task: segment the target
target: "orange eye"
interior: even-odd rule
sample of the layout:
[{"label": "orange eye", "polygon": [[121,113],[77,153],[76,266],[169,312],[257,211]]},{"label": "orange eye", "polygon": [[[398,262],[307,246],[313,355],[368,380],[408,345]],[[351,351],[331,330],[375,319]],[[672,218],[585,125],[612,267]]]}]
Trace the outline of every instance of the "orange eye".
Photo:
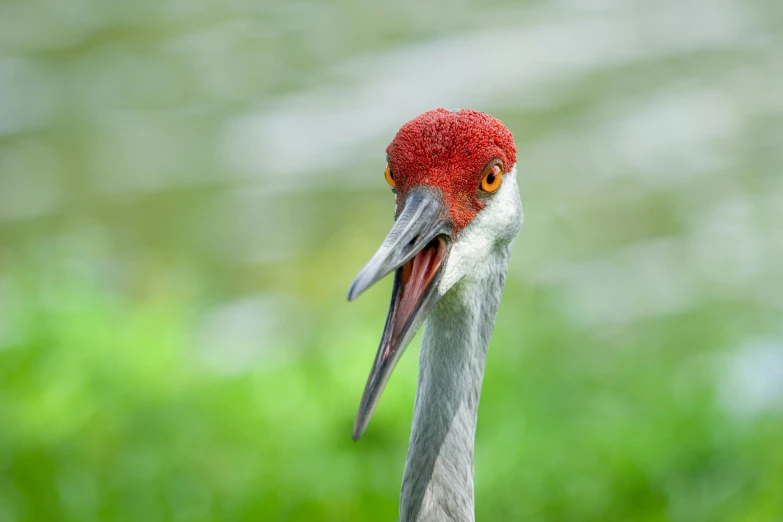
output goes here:
[{"label": "orange eye", "polygon": [[396,182],[395,182],[393,174],[388,164],[387,164],[384,172],[385,178],[387,182],[392,188],[396,188]]},{"label": "orange eye", "polygon": [[496,164],[490,169],[481,181],[480,188],[485,192],[492,193],[498,190],[502,181],[502,171],[501,166]]}]

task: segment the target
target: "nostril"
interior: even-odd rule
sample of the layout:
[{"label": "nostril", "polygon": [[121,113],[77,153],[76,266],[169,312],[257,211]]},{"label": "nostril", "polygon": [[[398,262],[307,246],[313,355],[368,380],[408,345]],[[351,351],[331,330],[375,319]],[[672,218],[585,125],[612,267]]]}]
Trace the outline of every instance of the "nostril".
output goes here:
[{"label": "nostril", "polygon": [[417,235],[409,242],[408,247],[412,247],[417,243],[420,238],[420,235]]}]

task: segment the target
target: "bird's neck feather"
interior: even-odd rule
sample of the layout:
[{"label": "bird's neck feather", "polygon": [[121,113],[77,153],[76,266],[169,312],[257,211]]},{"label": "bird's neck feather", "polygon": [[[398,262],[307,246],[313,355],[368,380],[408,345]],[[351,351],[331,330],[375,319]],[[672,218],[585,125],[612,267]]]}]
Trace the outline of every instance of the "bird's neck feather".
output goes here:
[{"label": "bird's neck feather", "polygon": [[491,253],[488,262],[464,278],[446,293],[430,315],[424,327],[418,382],[409,450],[406,461],[401,494],[400,522],[415,522],[450,520],[465,522],[474,521],[473,460],[477,416],[486,356],[506,275],[511,245]]}]

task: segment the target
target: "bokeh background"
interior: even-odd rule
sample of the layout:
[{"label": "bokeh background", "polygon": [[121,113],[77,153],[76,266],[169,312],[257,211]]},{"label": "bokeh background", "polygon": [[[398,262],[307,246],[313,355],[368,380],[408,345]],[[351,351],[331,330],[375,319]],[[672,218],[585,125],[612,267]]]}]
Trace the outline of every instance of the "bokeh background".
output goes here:
[{"label": "bokeh background", "polygon": [[352,422],[385,318],[391,282],[384,281],[354,304],[344,301],[349,283],[391,227],[394,201],[383,179],[386,146],[402,123],[429,108],[469,107],[500,117],[516,136],[526,222],[516,244],[487,367],[476,448],[476,499],[478,520],[563,521],[782,521],[783,509],[783,4],[778,0],[592,0],[335,2],[246,0],[0,0],[0,522],[97,521],[324,521],[395,520],[416,380],[418,338],[402,360],[362,441],[350,441]]}]

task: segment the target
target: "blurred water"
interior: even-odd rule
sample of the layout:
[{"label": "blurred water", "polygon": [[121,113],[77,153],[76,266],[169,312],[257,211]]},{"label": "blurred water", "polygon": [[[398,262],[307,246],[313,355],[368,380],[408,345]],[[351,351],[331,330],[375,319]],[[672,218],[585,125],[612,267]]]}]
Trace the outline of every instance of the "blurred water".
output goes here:
[{"label": "blurred water", "polygon": [[[94,211],[90,202],[125,197],[139,210],[156,193],[199,187],[270,186],[283,195],[256,192],[259,206],[274,198],[342,184],[366,191],[381,190],[376,175],[385,144],[403,121],[434,106],[483,108],[503,116],[519,135],[521,164],[526,190],[544,183],[559,194],[530,195],[543,205],[568,203],[573,182],[608,199],[671,191],[681,196],[672,210],[686,214],[707,212],[718,188],[738,198],[778,195],[779,151],[782,73],[774,4],[721,1],[680,2],[558,2],[517,7],[465,8],[473,23],[445,21],[431,37],[351,46],[342,42],[338,56],[320,57],[295,71],[270,48],[284,49],[294,31],[264,30],[314,6],[303,4],[248,13],[249,5],[211,6],[216,12],[195,22],[192,10],[174,2],[163,6],[101,10],[86,1],[67,9],[48,38],[21,30],[35,9],[22,2],[3,4],[4,54],[0,68],[0,100],[3,144],[1,217],[6,221]],[[346,14],[340,7],[322,7],[309,14],[334,20]],[[322,39],[298,42],[306,54],[325,54]],[[732,184],[755,180],[772,185],[758,191]],[[263,246],[272,251],[287,250],[279,236]],[[140,21],[154,13],[164,18],[148,28]],[[290,85],[284,89],[262,84],[272,78]],[[685,194],[703,202],[693,206]],[[611,188],[623,179],[629,187]]]}]

